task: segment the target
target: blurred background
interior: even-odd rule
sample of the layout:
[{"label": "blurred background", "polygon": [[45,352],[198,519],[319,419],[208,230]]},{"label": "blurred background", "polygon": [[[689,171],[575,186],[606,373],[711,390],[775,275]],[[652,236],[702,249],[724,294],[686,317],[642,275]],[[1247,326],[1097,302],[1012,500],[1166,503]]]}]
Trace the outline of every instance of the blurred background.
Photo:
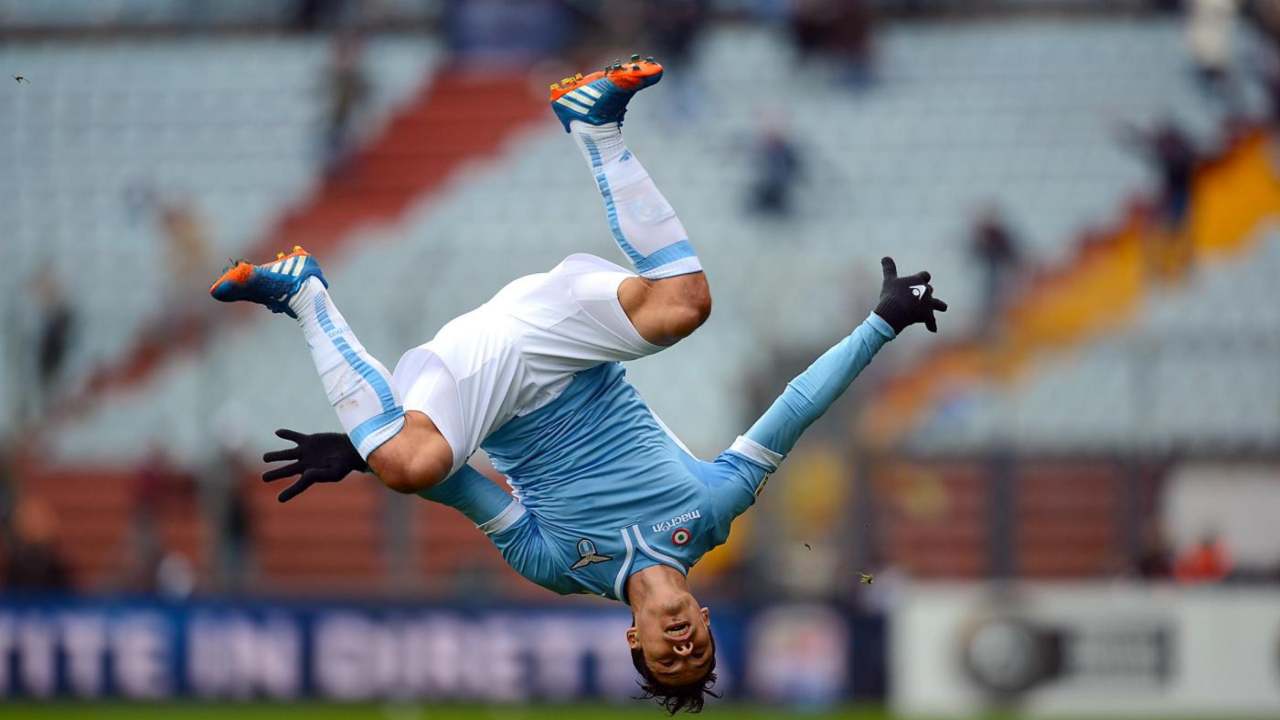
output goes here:
[{"label": "blurred background", "polygon": [[626,136],[683,218],[711,279],[717,304],[710,322],[676,349],[628,366],[632,380],[675,432],[704,457],[726,446],[810,360],[857,324],[875,303],[880,256],[930,271],[951,308],[937,337],[919,331],[892,343],[797,449],[731,539],[694,572],[695,592],[712,606],[725,700],[707,711],[721,717],[1025,714],[1079,717],[1274,717],[1280,714],[1280,305],[1271,289],[1280,273],[1280,1],[1253,0],[0,0],[0,698],[0,717],[222,717],[658,717],[626,699],[637,691],[623,640],[627,611],[589,598],[558,598],[518,578],[462,516],[356,476],[282,506],[258,477],[275,428],[338,430],[296,330],[259,309],[215,306],[205,293],[227,257],[265,258],[298,242],[322,258],[339,304],[367,347],[387,364],[511,280],[583,251],[617,259],[590,176],[545,104],[548,83],[634,53],[658,56],[669,72],[628,114]]}]

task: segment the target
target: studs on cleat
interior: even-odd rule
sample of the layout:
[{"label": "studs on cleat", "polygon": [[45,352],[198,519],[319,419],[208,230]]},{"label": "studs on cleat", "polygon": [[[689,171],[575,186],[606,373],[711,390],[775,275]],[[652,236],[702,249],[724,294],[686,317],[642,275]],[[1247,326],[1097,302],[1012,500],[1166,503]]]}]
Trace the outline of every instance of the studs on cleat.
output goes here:
[{"label": "studs on cleat", "polygon": [[293,247],[293,252],[298,253],[300,253],[305,252],[301,245],[296,245],[294,246]]},{"label": "studs on cleat", "polygon": [[639,65],[634,65],[634,63],[631,67],[632,72],[633,71],[638,71],[641,69]]},{"label": "studs on cleat", "polygon": [[648,56],[644,59],[648,62],[656,62],[655,58],[652,56]]},{"label": "studs on cleat", "polygon": [[576,73],[574,77],[574,81],[579,81],[583,80],[584,77],[582,73]]},{"label": "studs on cleat", "polygon": [[640,60],[641,56],[638,54],[633,54],[630,58],[631,62],[636,62]]},{"label": "studs on cleat", "polygon": [[572,83],[574,79],[571,77],[565,77],[559,82],[563,85],[568,85]]},{"label": "studs on cleat", "polygon": [[276,256],[276,260],[282,259],[286,256],[284,252],[278,252]]},{"label": "studs on cleat", "polygon": [[556,83],[551,83],[549,89],[553,91],[560,89],[560,85],[557,81]]}]

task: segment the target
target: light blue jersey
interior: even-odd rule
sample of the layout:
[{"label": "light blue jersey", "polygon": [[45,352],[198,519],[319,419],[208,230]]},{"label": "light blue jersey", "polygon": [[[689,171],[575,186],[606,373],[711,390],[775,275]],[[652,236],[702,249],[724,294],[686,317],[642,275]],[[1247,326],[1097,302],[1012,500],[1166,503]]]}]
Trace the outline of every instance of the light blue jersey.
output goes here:
[{"label": "light blue jersey", "polygon": [[497,470],[508,476],[516,501],[468,465],[423,496],[455,507],[479,524],[514,569],[533,582],[561,594],[594,594],[626,602],[626,580],[631,574],[662,563],[685,574],[705,553],[726,541],[733,520],[752,505],[766,478],[789,451],[802,431],[828,408],[894,332],[874,315],[793,381],[771,409],[728,450],[709,463],[694,459],[665,429],[628,381],[620,363],[605,363],[577,374],[562,395],[544,408],[505,423],[481,443]]}]

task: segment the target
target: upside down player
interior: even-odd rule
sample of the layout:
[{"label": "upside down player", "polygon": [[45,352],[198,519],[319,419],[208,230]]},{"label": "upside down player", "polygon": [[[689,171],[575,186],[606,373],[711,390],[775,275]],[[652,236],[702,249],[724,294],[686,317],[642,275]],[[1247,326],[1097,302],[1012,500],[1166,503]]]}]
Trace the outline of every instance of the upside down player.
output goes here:
[{"label": "upside down player", "polygon": [[[685,574],[705,553],[726,541],[732,520],[745,511],[807,426],[830,407],[883,344],[914,322],[936,331],[934,314],[947,306],[933,297],[928,272],[899,279],[892,260],[884,258],[882,295],[874,313],[797,377],[759,421],[712,462],[698,461],[665,427],[626,380],[620,362],[654,354],[688,336],[707,319],[711,304],[706,276],[677,216],[622,139],[620,124],[631,96],[661,79],[661,65],[634,55],[630,62],[552,85],[552,109],[584,153],[604,202],[612,236],[635,266],[635,274],[595,256],[574,254],[549,272],[518,278],[482,306],[447,323],[431,341],[404,353],[392,374],[364,349],[334,305],[317,262],[300,248],[258,267],[241,260],[214,283],[210,293],[221,301],[253,301],[298,319],[327,394],[347,434],[277,432],[298,447],[265,455],[265,461],[294,461],[264,474],[266,481],[300,475],[279,497],[283,503],[317,482],[338,482],[352,470],[372,471],[387,487],[455,507],[487,534],[509,564],[530,581],[561,594],[594,594],[628,603],[635,619],[625,635],[645,692],[671,712],[700,710],[715,681],[715,649],[708,612],[689,592]],[[482,447],[515,491],[513,498],[466,463]]]}]

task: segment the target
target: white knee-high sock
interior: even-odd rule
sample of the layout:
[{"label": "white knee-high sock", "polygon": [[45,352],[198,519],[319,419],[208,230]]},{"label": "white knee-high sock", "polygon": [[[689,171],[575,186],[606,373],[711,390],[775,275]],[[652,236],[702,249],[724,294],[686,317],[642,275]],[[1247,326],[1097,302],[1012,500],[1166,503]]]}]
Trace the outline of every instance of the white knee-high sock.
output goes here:
[{"label": "white knee-high sock", "polygon": [[404,412],[392,386],[390,374],[382,364],[366,351],[337,309],[323,284],[317,278],[309,278],[289,302],[290,308],[296,313],[327,396],[357,451],[364,458],[397,433],[404,425]]},{"label": "white knee-high sock", "polygon": [[658,279],[700,271],[702,267],[683,226],[672,207],[658,189],[641,163],[627,147],[618,124],[594,126],[574,120],[570,125],[571,133],[591,168],[599,191],[604,202],[611,232],[615,240],[643,278]]}]

